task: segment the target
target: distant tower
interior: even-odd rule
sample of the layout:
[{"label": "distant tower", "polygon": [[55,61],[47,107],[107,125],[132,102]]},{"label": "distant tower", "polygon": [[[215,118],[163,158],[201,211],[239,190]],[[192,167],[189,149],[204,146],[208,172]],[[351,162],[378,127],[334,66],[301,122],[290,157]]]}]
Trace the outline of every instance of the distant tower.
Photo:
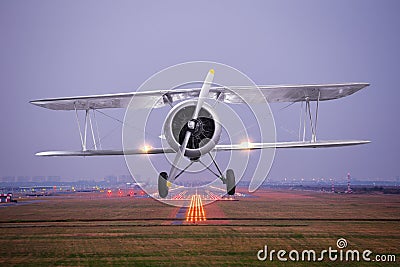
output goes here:
[{"label": "distant tower", "polygon": [[331,179],[331,192],[334,193],[335,193],[334,183],[334,179]]},{"label": "distant tower", "polygon": [[350,173],[348,173],[347,176],[347,191],[346,189],[345,193],[353,193],[353,192],[350,186]]}]

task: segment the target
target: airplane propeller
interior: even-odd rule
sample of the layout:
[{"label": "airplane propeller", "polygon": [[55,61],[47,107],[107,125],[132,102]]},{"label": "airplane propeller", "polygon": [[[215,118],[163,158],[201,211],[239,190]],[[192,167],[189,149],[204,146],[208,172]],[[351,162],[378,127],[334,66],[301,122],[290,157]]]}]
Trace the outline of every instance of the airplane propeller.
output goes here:
[{"label": "airplane propeller", "polygon": [[178,170],[178,165],[182,158],[184,157],[187,146],[192,133],[196,129],[198,116],[206,98],[207,98],[214,76],[214,70],[210,69],[204,81],[203,85],[199,94],[199,97],[191,120],[187,122],[188,131],[185,133],[185,137],[176,155],[170,170],[169,177],[169,182],[175,181],[175,177]]}]

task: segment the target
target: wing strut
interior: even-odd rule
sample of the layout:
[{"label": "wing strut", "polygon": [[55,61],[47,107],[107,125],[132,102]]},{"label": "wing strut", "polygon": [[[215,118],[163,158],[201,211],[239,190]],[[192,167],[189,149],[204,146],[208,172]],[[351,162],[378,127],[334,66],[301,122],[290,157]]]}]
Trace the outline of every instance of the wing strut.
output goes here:
[{"label": "wing strut", "polygon": [[100,135],[98,124],[96,117],[95,113],[96,114],[95,110],[94,109],[93,116],[95,123],[97,135],[99,146],[101,150],[102,148],[102,147]]},{"label": "wing strut", "polygon": [[[89,113],[89,122],[92,136],[93,144],[96,151],[97,149],[97,145],[95,136],[93,128],[92,119],[91,121],[91,116]],[[94,112],[95,111],[91,112],[94,113]]]},{"label": "wing strut", "polygon": [[[307,117],[308,117],[310,124],[311,139],[310,142],[315,143],[317,140],[317,126],[319,107],[320,98],[321,94],[319,89],[316,104],[315,112],[314,117],[311,110],[311,105],[309,97],[305,97],[305,106],[302,100],[301,102],[300,113],[299,135],[299,141],[301,141],[301,139],[304,143],[306,140],[306,134],[307,130],[306,123]],[[302,129],[302,139],[301,136],[301,127]],[[304,105],[304,109],[303,111],[303,107]]]},{"label": "wing strut", "polygon": [[320,97],[321,93],[319,89],[318,92],[318,96],[316,106],[315,121],[314,138],[314,142],[316,142],[317,126],[318,115],[319,105]]},{"label": "wing strut", "polygon": [[83,151],[86,151],[87,149],[87,145],[86,147],[87,141],[87,134],[88,118],[88,109],[86,109],[85,112],[84,128],[84,138]]},{"label": "wing strut", "polygon": [[94,118],[93,117],[95,125],[95,126],[97,130],[97,137],[98,141],[96,141],[96,136],[93,125],[90,109],[86,109],[85,112],[84,124],[83,129],[83,134],[81,127],[79,119],[78,110],[77,111],[75,104],[74,106],[79,134],[80,137],[82,150],[83,152],[88,151],[87,145],[88,125],[90,128],[90,132],[92,139],[94,150],[98,150],[98,148],[97,144],[99,144],[101,150],[102,148],[100,141],[101,137],[100,139],[99,131],[94,108],[92,111]]},{"label": "wing strut", "polygon": [[80,136],[81,143],[82,147],[83,152],[84,151],[86,150],[84,146],[83,138],[81,129],[79,121],[78,113],[77,111],[75,101],[74,103],[74,107],[76,116],[77,126],[78,124],[78,129]]},{"label": "wing strut", "polygon": [[306,101],[306,105],[309,117],[311,132],[311,142],[314,142],[315,140],[315,134],[313,122],[311,113],[311,109],[309,100],[307,97]]}]

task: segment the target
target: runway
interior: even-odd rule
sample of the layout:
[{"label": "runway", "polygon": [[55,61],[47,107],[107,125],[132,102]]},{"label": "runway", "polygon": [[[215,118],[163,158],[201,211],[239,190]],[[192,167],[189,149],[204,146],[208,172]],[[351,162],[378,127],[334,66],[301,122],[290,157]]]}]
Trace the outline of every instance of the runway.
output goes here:
[{"label": "runway", "polygon": [[[5,265],[59,265],[78,266],[87,265],[104,266],[111,261],[120,265],[144,265],[150,261],[153,265],[183,265],[189,261],[196,260],[207,266],[236,266],[239,258],[253,266],[260,265],[255,255],[265,245],[277,244],[276,249],[302,248],[306,243],[308,248],[335,247],[337,238],[342,237],[349,241],[349,249],[370,250],[376,253],[400,254],[400,195],[339,195],[316,192],[288,191],[259,191],[252,197],[240,198],[239,201],[226,201],[218,200],[211,204],[205,205],[201,194],[186,194],[181,201],[188,201],[187,208],[169,206],[150,198],[108,197],[88,193],[57,197],[19,200],[23,205],[3,207],[0,211],[0,233],[4,241],[0,245],[0,262]],[[385,266],[397,266],[397,263],[385,263]],[[321,266],[317,261],[308,266]]]},{"label": "runway", "polygon": [[[170,216],[174,218],[171,225],[180,225],[201,224],[205,225],[210,224],[225,224],[229,223],[224,213],[217,205],[213,204],[217,201],[227,201],[238,200],[233,197],[223,197],[209,190],[199,191],[196,190],[195,192],[191,194],[186,190],[175,194],[171,196],[171,200],[173,200],[175,205],[181,205],[175,209]],[[209,222],[207,218],[208,213],[213,219]],[[237,198],[242,198],[245,196],[239,193]],[[219,218],[216,221],[215,218]]]}]

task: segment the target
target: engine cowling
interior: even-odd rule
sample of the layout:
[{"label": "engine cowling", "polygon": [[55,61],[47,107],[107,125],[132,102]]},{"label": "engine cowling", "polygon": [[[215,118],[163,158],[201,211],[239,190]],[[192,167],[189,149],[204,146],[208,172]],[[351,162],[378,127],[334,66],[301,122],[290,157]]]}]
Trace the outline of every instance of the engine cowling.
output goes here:
[{"label": "engine cowling", "polygon": [[[184,101],[176,105],[168,114],[164,124],[164,134],[167,141],[171,148],[178,152],[180,146],[183,142],[187,131],[191,131],[192,133],[185,151],[185,156],[195,159],[211,151],[218,142],[221,134],[221,127],[218,116],[211,106],[205,101],[200,111],[198,118],[194,121],[191,119],[193,114],[198,100],[187,100],[189,101]],[[189,128],[188,123],[190,121],[196,126]]]}]

